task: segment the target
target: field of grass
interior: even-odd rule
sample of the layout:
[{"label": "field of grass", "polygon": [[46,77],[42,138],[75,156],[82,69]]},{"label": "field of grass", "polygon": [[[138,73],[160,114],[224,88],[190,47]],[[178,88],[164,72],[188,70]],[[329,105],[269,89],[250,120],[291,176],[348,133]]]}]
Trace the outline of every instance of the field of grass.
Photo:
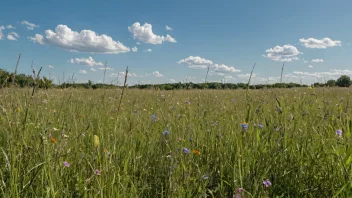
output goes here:
[{"label": "field of grass", "polygon": [[[121,90],[98,90],[66,89],[38,90],[32,99],[30,89],[0,89],[0,194],[7,197],[234,197],[352,197],[352,148],[349,143],[351,139],[352,114],[351,109],[351,89],[328,88],[312,89],[303,88],[295,89],[250,90],[247,96],[245,90],[221,90],[217,91],[201,90],[173,91],[125,90],[121,111],[117,111]],[[337,134],[337,130],[342,130],[342,134]]]}]

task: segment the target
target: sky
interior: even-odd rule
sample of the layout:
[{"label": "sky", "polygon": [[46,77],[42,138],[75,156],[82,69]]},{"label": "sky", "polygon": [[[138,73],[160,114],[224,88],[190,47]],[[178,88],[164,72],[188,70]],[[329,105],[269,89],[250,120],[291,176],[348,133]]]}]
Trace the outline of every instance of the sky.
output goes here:
[{"label": "sky", "polygon": [[31,62],[36,70],[43,66],[41,74],[51,78],[56,84],[65,81],[86,82],[91,79],[95,84],[100,82],[119,84],[123,83],[124,71],[129,66],[128,84],[147,84],[185,82],[204,82],[209,67],[208,81],[225,82],[231,83],[247,82],[252,68],[256,62],[252,83],[256,84],[261,83],[275,83],[280,81],[281,68],[284,63],[283,81],[309,84],[315,82],[324,82],[330,79],[336,79],[342,75],[352,76],[352,0],[297,0],[293,1],[271,0],[267,1],[259,0],[238,1],[234,0],[212,1],[207,0],[149,1],[142,0],[126,1],[63,0],[59,1],[23,0],[19,1],[5,1],[0,4],[0,68],[13,72],[20,52],[21,58],[18,68],[19,73],[32,74]]}]

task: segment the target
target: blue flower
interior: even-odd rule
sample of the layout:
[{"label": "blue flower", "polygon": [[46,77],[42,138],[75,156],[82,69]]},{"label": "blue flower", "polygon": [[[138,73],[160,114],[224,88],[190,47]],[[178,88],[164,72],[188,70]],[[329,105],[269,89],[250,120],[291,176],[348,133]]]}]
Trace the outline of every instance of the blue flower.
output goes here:
[{"label": "blue flower", "polygon": [[269,179],[267,179],[263,181],[263,183],[264,187],[268,187],[272,186],[272,184]]},{"label": "blue flower", "polygon": [[264,126],[262,124],[259,124],[258,126],[261,130]]},{"label": "blue flower", "polygon": [[186,148],[182,148],[183,152],[186,154],[190,153],[190,151]]},{"label": "blue flower", "polygon": [[242,125],[241,123],[242,129],[244,131],[248,129],[248,125],[245,121]]},{"label": "blue flower", "polygon": [[194,140],[191,138],[189,138],[190,142],[192,142]]},{"label": "blue flower", "polygon": [[164,132],[161,134],[165,135],[169,135],[169,132],[167,127]]},{"label": "blue flower", "polygon": [[202,175],[202,179],[207,180],[209,177],[206,175]]},{"label": "blue flower", "polygon": [[337,136],[342,137],[342,135],[343,131],[339,129],[337,130],[336,131],[336,135],[339,135]]},{"label": "blue flower", "polygon": [[151,117],[153,121],[156,121],[157,117],[155,114],[152,114]]}]

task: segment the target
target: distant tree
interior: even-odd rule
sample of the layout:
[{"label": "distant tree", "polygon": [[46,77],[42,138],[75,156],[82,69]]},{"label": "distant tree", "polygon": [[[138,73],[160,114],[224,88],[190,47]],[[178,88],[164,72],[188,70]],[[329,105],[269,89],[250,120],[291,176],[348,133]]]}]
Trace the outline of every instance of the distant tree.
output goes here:
[{"label": "distant tree", "polygon": [[351,81],[349,76],[345,75],[342,75],[341,77],[337,79],[336,84],[337,86],[342,87],[349,87],[351,85]]},{"label": "distant tree", "polygon": [[327,84],[329,87],[333,87],[336,86],[336,80],[329,80],[328,79]]}]

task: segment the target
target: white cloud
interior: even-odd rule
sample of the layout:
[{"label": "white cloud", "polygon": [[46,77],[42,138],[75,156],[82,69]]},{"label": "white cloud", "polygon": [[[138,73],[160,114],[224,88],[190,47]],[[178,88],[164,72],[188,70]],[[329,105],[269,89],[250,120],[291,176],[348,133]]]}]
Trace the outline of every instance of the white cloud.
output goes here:
[{"label": "white cloud", "polygon": [[[49,30],[45,30],[45,40],[42,35],[35,34],[35,40],[32,36],[30,39],[41,44],[47,43],[62,48],[67,49],[71,51],[84,52],[97,53],[110,54],[114,54],[125,53],[131,50],[118,41],[113,40],[111,37],[104,34],[100,35],[96,34],[94,31],[88,30],[83,30],[80,32],[72,31],[68,26],[64,25],[58,25],[55,29],[55,31]],[[42,43],[38,42],[38,38],[40,42]]]},{"label": "white cloud", "polygon": [[140,42],[136,42],[137,45],[140,45]]},{"label": "white cloud", "polygon": [[[241,78],[245,78],[248,79],[249,78],[251,74],[250,73],[246,74],[242,74],[236,75]],[[258,77],[257,76],[254,72],[252,75],[252,78]]]},{"label": "white cloud", "polygon": [[152,52],[152,49],[146,49],[148,50],[144,50],[144,52]]},{"label": "white cloud", "polygon": [[301,54],[295,46],[289,45],[285,45],[283,46],[277,46],[273,48],[267,49],[266,52],[267,54],[263,56],[272,60],[277,61],[281,61],[290,62],[294,60],[298,60],[298,55]]},{"label": "white cloud", "polygon": [[90,67],[90,71],[94,71],[92,72],[98,71],[92,67],[91,69]]},{"label": "white cloud", "polygon": [[52,65],[47,66],[50,68],[54,68],[54,66]]},{"label": "white cloud", "polygon": [[314,59],[310,62],[315,63],[321,63],[325,61],[322,59]]},{"label": "white cloud", "polygon": [[[113,77],[120,77],[118,76],[124,77],[125,76],[125,72],[119,72],[117,73],[112,73],[108,76]],[[129,77],[137,77],[136,73],[130,73],[130,72],[126,75]]]},{"label": "white cloud", "polygon": [[18,41],[17,40],[18,37],[19,39],[19,35],[15,32],[10,32],[7,37],[8,40]]},{"label": "white cloud", "polygon": [[293,74],[303,77],[310,78],[319,78],[323,77],[330,78],[337,78],[341,76],[342,75],[352,75],[352,70],[346,70],[332,69],[327,72],[308,72],[294,71]]},{"label": "white cloud", "polygon": [[310,61],[304,61],[304,63],[308,63]]},{"label": "white cloud", "polygon": [[177,62],[179,64],[186,64],[191,68],[197,68],[204,69],[213,64],[214,63],[210,60],[205,59],[198,56],[190,56]]},{"label": "white cloud", "polygon": [[112,72],[113,68],[108,67],[104,68],[106,67],[101,67],[98,69],[102,70],[106,70],[104,69],[109,70],[111,70]]},{"label": "white cloud", "polygon": [[172,31],[174,29],[166,25],[166,30],[168,31]]},{"label": "white cloud", "polygon": [[300,44],[307,48],[314,48],[321,49],[325,49],[329,47],[341,46],[341,41],[337,40],[333,40],[327,37],[322,39],[321,40],[313,38],[303,39],[305,38],[300,39]]},{"label": "white cloud", "polygon": [[9,29],[17,29],[15,27],[11,25],[7,25],[6,28]]},{"label": "white cloud", "polygon": [[37,43],[43,45],[45,44],[44,37],[43,36],[39,34],[35,34],[35,36],[33,37],[29,37],[29,39],[33,41],[35,43]]},{"label": "white cloud", "polygon": [[134,48],[131,48],[133,52],[137,52],[138,50],[138,48],[136,47],[132,47]]},{"label": "white cloud", "polygon": [[233,66],[228,66],[224,64],[216,64],[211,61],[201,57],[197,56],[190,56],[177,62],[179,64],[184,64],[188,65],[188,67],[195,69],[205,69],[209,67],[212,69],[214,69],[214,72],[220,73],[233,72],[241,72]]},{"label": "white cloud", "polygon": [[2,40],[4,36],[2,32],[3,29],[4,31],[5,27],[4,26],[0,26],[0,40]]},{"label": "white cloud", "polygon": [[308,66],[309,68],[313,68],[313,66],[311,65]]},{"label": "white cloud", "polygon": [[172,83],[176,83],[176,80],[174,79],[170,79],[171,84]]},{"label": "white cloud", "polygon": [[20,22],[22,24],[26,26],[28,30],[33,30],[34,28],[38,28],[39,26],[40,25],[36,25],[27,21],[24,20]]},{"label": "white cloud", "polygon": [[215,67],[215,71],[218,72],[239,72],[242,70],[234,69],[236,68],[232,66],[228,66],[223,64],[218,65],[220,64],[214,64],[213,66]]},{"label": "white cloud", "polygon": [[167,42],[176,43],[177,41],[169,35],[164,36],[160,36],[153,33],[151,24],[145,23],[142,27],[141,24],[138,22],[137,22],[128,27],[129,31],[133,34],[133,38],[140,41],[151,44],[162,44],[163,42]]},{"label": "white cloud", "polygon": [[79,70],[79,73],[82,74],[87,74],[87,71],[85,70]]},{"label": "white cloud", "polygon": [[154,71],[152,74],[157,77],[164,77],[164,75],[163,75],[159,72],[158,71]]},{"label": "white cloud", "polygon": [[104,66],[104,63],[100,62],[96,62],[92,57],[87,57],[89,58],[77,58],[71,59],[67,62],[74,64],[77,64],[89,66]]}]

